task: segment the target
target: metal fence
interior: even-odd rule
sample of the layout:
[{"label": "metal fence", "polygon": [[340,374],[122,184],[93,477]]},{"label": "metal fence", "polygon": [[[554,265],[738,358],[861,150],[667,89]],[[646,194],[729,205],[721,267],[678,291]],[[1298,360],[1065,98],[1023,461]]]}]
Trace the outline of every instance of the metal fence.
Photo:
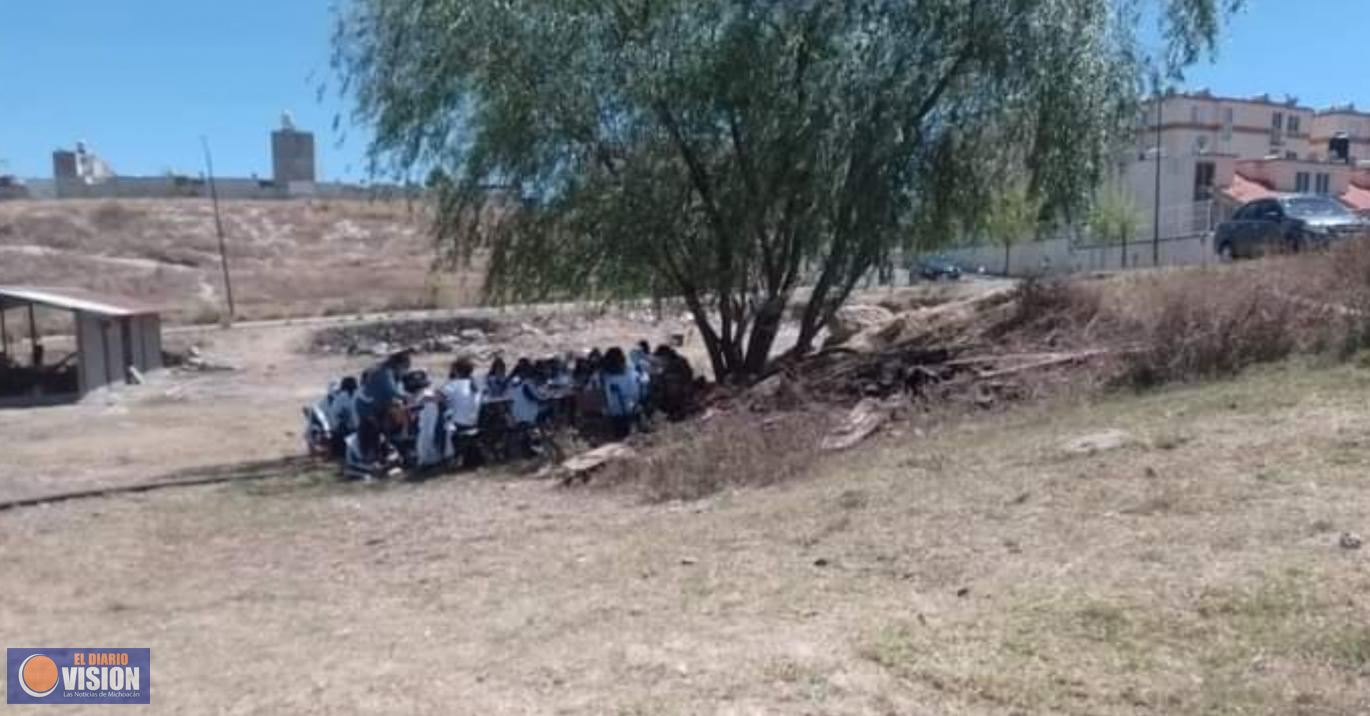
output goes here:
[{"label": "metal fence", "polygon": [[1154,213],[1139,214],[1134,233],[1125,242],[1114,236],[1107,240],[1095,236],[1088,223],[1083,222],[1054,232],[1048,236],[1021,240],[1006,248],[998,243],[981,243],[951,247],[933,253],[946,256],[972,271],[1019,276],[1066,273],[1077,271],[1113,270],[1159,266],[1200,265],[1217,261],[1211,246],[1211,234],[1223,217],[1221,206],[1211,200],[1161,207],[1159,238],[1155,230]]}]

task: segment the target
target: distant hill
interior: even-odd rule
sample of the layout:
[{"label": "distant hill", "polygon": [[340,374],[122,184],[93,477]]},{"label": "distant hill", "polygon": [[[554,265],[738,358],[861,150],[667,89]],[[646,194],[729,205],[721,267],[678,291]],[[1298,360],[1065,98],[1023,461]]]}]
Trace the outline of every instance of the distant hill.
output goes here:
[{"label": "distant hill", "polygon": [[[430,277],[434,253],[421,208],[401,202],[321,201],[225,202],[221,207],[239,319],[258,319],[339,314],[375,310],[460,305],[476,294],[476,287],[456,276]],[[166,307],[168,320],[179,322],[216,321],[223,306],[223,284],[212,208],[208,200],[0,201],[0,284],[71,286],[123,295]]]}]

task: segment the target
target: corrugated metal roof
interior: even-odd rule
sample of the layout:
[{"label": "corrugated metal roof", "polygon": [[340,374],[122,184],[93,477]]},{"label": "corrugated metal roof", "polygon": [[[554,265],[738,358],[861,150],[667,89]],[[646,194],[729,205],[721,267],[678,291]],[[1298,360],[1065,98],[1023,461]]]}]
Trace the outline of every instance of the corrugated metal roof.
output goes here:
[{"label": "corrugated metal roof", "polygon": [[0,309],[30,304],[40,304],[69,310],[113,317],[126,317],[159,313],[157,308],[131,300],[105,296],[79,288],[19,287],[0,286]]}]

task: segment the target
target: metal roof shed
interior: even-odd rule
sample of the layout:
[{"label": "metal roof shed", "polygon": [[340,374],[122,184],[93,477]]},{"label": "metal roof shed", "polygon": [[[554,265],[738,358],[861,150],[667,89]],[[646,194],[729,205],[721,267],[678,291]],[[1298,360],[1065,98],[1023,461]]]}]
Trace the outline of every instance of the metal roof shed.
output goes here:
[{"label": "metal roof shed", "polygon": [[[73,317],[76,348],[76,392],[73,397],[79,397],[103,386],[130,379],[130,367],[145,373],[162,367],[160,311],[153,307],[126,300],[109,298],[86,290],[73,288],[8,287],[0,286],[0,353],[10,356],[10,348],[5,324],[6,312],[15,309],[27,309],[30,346],[41,346],[33,307],[43,306],[70,311]],[[44,365],[34,365],[29,369],[36,374],[42,371]],[[33,392],[41,399],[44,392],[41,387]],[[41,350],[33,352],[41,364]]]}]

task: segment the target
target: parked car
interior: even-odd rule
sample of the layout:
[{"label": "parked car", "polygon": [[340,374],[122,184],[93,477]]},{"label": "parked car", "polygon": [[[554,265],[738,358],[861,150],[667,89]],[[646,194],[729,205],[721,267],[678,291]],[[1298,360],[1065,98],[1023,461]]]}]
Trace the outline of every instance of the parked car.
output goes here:
[{"label": "parked car", "polygon": [[921,277],[926,280],[936,281],[941,280],[959,280],[962,276],[962,269],[954,262],[945,256],[930,256],[918,261],[913,270]]},{"label": "parked car", "polygon": [[1215,251],[1225,260],[1255,257],[1275,253],[1286,253],[1325,246],[1336,240],[1364,235],[1370,225],[1335,200],[1324,196],[1294,195],[1285,197],[1256,200],[1241,207],[1231,219],[1219,225],[1214,238]]}]

